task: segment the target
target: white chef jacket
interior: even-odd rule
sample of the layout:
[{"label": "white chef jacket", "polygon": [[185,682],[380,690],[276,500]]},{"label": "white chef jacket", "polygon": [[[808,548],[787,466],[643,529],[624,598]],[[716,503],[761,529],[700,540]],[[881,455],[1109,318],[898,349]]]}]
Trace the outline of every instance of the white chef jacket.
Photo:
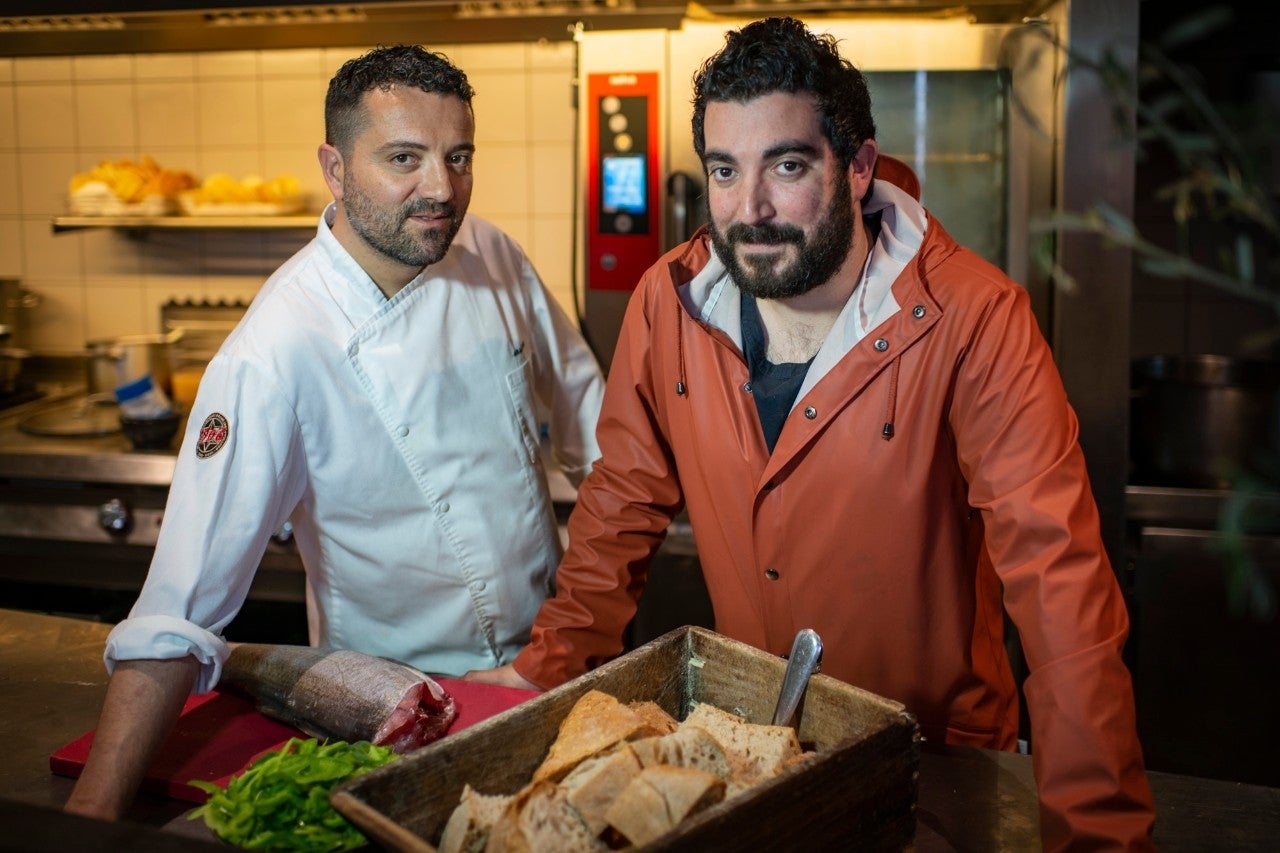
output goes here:
[{"label": "white chef jacket", "polygon": [[109,671],[119,659],[196,657],[202,663],[197,693],[214,687],[229,650],[220,633],[241,608],[270,537],[289,519],[306,570],[310,640],[403,661],[430,673],[451,674],[508,663],[526,643],[534,614],[551,589],[562,548],[545,473],[538,425],[547,423],[552,455],[575,486],[598,455],[594,431],[604,385],[598,362],[515,242],[485,220],[469,214],[447,254],[389,300],[331,234],[332,204],[322,217],[316,237],[270,277],[207,368],[188,421],[149,575],[134,607],[109,635],[104,657]]}]

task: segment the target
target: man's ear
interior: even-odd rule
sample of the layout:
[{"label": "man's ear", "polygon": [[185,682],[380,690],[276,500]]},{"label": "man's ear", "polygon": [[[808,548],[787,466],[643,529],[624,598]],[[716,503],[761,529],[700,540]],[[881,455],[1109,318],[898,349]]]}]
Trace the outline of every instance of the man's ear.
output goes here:
[{"label": "man's ear", "polygon": [[336,148],[328,143],[324,143],[319,146],[317,154],[324,179],[334,199],[341,200],[343,196],[344,164],[342,156]]},{"label": "man's ear", "polygon": [[862,198],[868,190],[874,177],[878,150],[876,140],[865,140],[849,164],[849,179],[853,198],[857,199]]}]

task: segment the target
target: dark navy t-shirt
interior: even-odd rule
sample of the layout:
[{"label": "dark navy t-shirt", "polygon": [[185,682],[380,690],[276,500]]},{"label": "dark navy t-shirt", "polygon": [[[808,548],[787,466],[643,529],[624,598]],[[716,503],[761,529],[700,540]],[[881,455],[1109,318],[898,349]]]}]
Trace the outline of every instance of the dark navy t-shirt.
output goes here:
[{"label": "dark navy t-shirt", "polygon": [[783,425],[812,362],[774,364],[767,360],[765,335],[755,298],[743,292],[741,300],[741,321],[744,351],[750,372],[751,388],[768,448],[772,452]]}]

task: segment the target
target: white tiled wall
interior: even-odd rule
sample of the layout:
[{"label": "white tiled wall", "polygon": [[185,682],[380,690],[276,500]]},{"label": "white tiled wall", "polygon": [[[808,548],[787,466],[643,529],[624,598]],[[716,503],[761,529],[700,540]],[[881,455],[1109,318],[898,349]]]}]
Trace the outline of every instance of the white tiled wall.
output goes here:
[{"label": "white tiled wall", "polygon": [[[318,211],[329,199],[314,153],[323,138],[323,100],[329,77],[345,61],[366,47],[59,57],[0,57],[0,277],[21,279],[24,287],[41,295],[41,304],[29,317],[26,342],[37,351],[79,350],[89,339],[157,331],[160,305],[169,299],[249,299],[270,272],[312,236],[308,231],[220,232],[82,230],[53,234],[51,217],[65,212],[68,179],[103,160],[151,156],[164,167],[187,170],[201,178],[218,171],[237,177],[294,174]],[[433,45],[465,70],[476,90],[477,138],[476,180],[471,210],[497,223],[523,245],[557,299],[572,314],[573,45],[552,44]]]}]

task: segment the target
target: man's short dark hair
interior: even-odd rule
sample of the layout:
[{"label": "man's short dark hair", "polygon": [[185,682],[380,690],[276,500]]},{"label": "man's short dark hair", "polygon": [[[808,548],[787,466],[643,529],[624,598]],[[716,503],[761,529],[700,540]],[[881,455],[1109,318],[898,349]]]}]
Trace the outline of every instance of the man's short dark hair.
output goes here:
[{"label": "man's short dark hair", "polygon": [[705,155],[704,121],[707,104],[714,101],[746,102],[775,92],[812,94],[819,108],[822,131],[843,165],[848,166],[864,141],[876,138],[866,78],[851,63],[840,56],[833,35],[811,33],[803,23],[787,16],[759,20],[726,34],[726,45],[704,63],[694,77],[693,143],[700,159]]},{"label": "man's short dark hair", "polygon": [[379,47],[344,63],[330,81],[325,101],[325,124],[326,142],[346,155],[356,135],[363,129],[366,115],[361,101],[365,93],[376,88],[386,90],[397,85],[412,87],[429,93],[456,96],[470,107],[474,92],[464,72],[449,61],[443,54],[429,51],[419,45],[394,45]]}]

